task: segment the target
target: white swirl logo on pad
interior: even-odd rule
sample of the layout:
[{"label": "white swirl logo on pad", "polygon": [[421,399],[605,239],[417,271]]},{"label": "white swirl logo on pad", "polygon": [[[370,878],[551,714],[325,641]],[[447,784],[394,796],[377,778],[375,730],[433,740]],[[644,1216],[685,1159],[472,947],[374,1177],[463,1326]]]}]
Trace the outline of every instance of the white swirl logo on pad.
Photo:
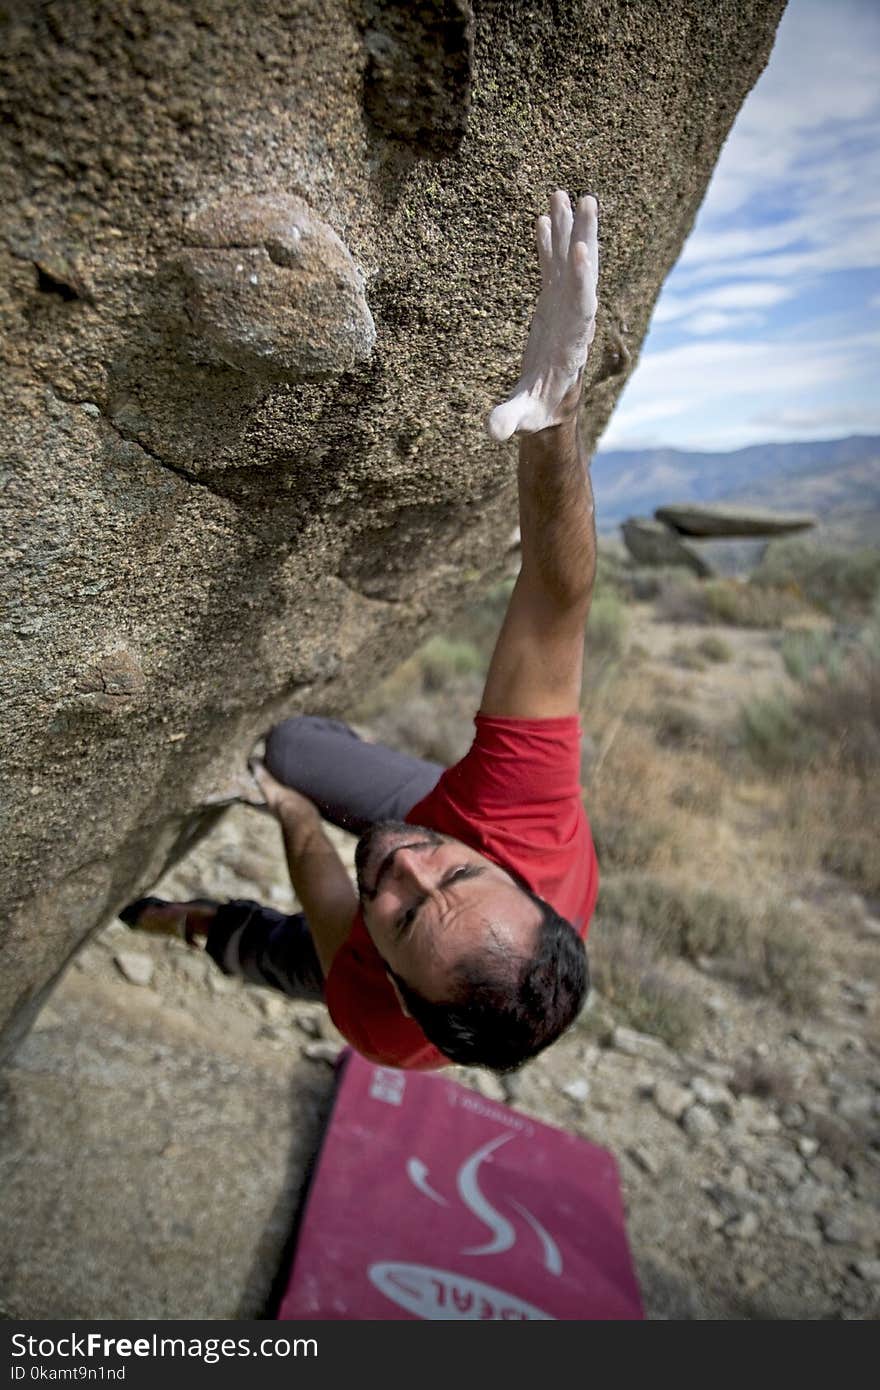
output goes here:
[{"label": "white swirl logo on pad", "polygon": [[[491,1158],[494,1151],[514,1139],[514,1135],[502,1134],[482,1145],[459,1168],[456,1183],[458,1194],[463,1203],[491,1232],[491,1237],[485,1244],[462,1249],[462,1254],[480,1256],[504,1253],[515,1244],[517,1237],[513,1224],[489,1202],[479,1185],[478,1174],[480,1166]],[[561,1276],[563,1268],[562,1255],[557,1243],[532,1212],[511,1197],[510,1203],[523,1217],[538,1239],[545,1267],[552,1275]],[[449,1207],[449,1201],[430,1184],[427,1166],[418,1157],[410,1157],[406,1164],[406,1172],[412,1183],[420,1193],[439,1205]]]},{"label": "white swirl logo on pad", "polygon": [[507,1292],[463,1275],[422,1265],[397,1262],[380,1262],[368,1267],[368,1276],[372,1284],[391,1301],[423,1320],[556,1320],[551,1315]]}]

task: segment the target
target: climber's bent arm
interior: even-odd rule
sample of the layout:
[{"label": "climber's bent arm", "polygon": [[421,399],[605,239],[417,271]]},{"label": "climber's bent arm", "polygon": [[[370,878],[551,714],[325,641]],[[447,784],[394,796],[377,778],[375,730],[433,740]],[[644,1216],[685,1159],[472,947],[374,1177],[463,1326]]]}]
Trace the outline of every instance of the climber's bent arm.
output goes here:
[{"label": "climber's bent arm", "polygon": [[326,834],[317,808],[307,797],[277,781],[259,760],[251,763],[253,774],[268,807],[280,824],[293,888],[307,920],[324,976],[328,974],[335,955],[349,935],[358,904],[357,894],[341,858]]}]

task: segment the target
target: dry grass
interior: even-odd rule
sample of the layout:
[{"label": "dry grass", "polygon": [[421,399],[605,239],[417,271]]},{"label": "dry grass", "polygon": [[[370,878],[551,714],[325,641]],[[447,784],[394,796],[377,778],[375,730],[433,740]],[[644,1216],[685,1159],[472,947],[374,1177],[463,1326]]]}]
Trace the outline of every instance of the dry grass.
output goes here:
[{"label": "dry grass", "polygon": [[733,655],[733,650],[728,642],[716,634],[708,634],[697,643],[696,648],[698,654],[710,662],[715,663],[729,662]]},{"label": "dry grass", "polygon": [[750,628],[776,628],[803,608],[803,602],[796,589],[761,586],[735,579],[698,580],[692,576],[678,575],[661,580],[655,604],[655,614],[658,620],[675,623],[721,624]]},{"label": "dry grass", "polygon": [[835,675],[832,668],[815,668],[794,698],[782,693],[749,702],[742,710],[741,730],[744,744],[757,764],[774,772],[780,769],[825,765],[851,769],[855,773],[867,776],[880,765],[880,662],[865,648],[857,648],[842,658]]},{"label": "dry grass", "polygon": [[597,988],[617,1019],[640,1031],[659,1037],[673,1048],[682,1049],[690,1043],[701,1021],[702,1010],[696,995],[673,976],[654,939],[633,922],[614,927],[604,923],[600,913],[590,943],[591,974]]},{"label": "dry grass", "polygon": [[721,975],[740,984],[749,992],[768,994],[792,1012],[806,1012],[818,1003],[819,966],[812,943],[782,909],[774,907],[760,909],[731,894],[644,874],[625,874],[606,879],[601,889],[598,914],[604,933],[614,936],[627,931],[649,945],[655,957],[676,956],[695,963],[706,959],[718,961]]},{"label": "dry grass", "polygon": [[880,819],[880,791],[876,778],[864,778],[841,767],[827,766],[788,775],[783,785],[781,806],[772,843],[782,867],[796,873],[820,868],[838,875],[868,895],[880,895],[880,836],[876,833]]},{"label": "dry grass", "polygon": [[880,589],[880,548],[863,548],[855,551],[822,547],[814,541],[793,538],[772,543],[753,576],[755,587],[776,588],[787,587],[803,596],[807,601],[834,615],[864,613],[869,609]]},{"label": "dry grass", "polygon": [[685,670],[702,671],[706,669],[707,662],[705,657],[700,651],[698,646],[685,643],[675,643],[670,652],[670,658],[678,666]]}]

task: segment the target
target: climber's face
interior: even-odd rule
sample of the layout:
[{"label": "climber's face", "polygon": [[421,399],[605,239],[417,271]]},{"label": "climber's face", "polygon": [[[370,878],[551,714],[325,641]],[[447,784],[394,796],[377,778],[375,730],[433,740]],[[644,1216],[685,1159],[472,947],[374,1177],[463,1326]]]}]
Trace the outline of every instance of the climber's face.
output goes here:
[{"label": "climber's face", "polygon": [[356,853],[357,880],[365,926],[386,965],[425,998],[441,1002],[454,996],[455,967],[465,956],[495,948],[510,957],[531,956],[540,922],[540,909],[507,872],[462,842],[428,829],[399,822],[381,822],[360,838]]}]

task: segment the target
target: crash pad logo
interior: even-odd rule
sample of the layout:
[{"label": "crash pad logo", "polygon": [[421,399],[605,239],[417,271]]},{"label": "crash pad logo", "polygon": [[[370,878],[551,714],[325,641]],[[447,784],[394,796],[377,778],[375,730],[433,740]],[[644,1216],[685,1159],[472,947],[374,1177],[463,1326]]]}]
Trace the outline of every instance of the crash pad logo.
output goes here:
[{"label": "crash pad logo", "polygon": [[[554,1320],[552,1316],[512,1294],[462,1274],[421,1265],[391,1261],[373,1264],[368,1270],[369,1279],[386,1297],[415,1315],[428,1320]],[[479,1184],[479,1170],[484,1163],[491,1162],[495,1151],[516,1138],[504,1133],[479,1146],[459,1167],[454,1180],[459,1201],[487,1228],[488,1239],[462,1248],[462,1256],[481,1257],[504,1254],[516,1244],[519,1234],[524,1232],[537,1259],[539,1255],[546,1270],[557,1277],[562,1275],[563,1263],[559,1246],[537,1217],[517,1200],[509,1198],[509,1206],[523,1218],[520,1233],[512,1220],[489,1201]],[[436,1205],[452,1211],[452,1201],[432,1184],[427,1165],[414,1155],[406,1160],[406,1174],[417,1191]]]},{"label": "crash pad logo", "polygon": [[[479,1185],[479,1169],[486,1161],[491,1162],[494,1151],[514,1139],[515,1135],[503,1134],[487,1142],[471,1154],[458,1170],[456,1180],[457,1193],[462,1202],[489,1230],[490,1238],[483,1244],[464,1248],[461,1253],[472,1256],[486,1256],[504,1253],[513,1247],[517,1239],[517,1232],[512,1222],[488,1200]],[[540,1251],[544,1266],[549,1273],[559,1277],[563,1270],[562,1254],[556,1241],[532,1212],[512,1197],[509,1203],[522,1217],[534,1235],[533,1246]],[[406,1165],[407,1176],[418,1191],[438,1205],[449,1208],[451,1202],[430,1184],[427,1166],[418,1158],[410,1157]]]},{"label": "crash pad logo", "polygon": [[372,1284],[394,1303],[424,1320],[555,1320],[551,1315],[507,1292],[459,1274],[422,1265],[394,1262],[380,1262],[369,1267],[368,1275]]}]

